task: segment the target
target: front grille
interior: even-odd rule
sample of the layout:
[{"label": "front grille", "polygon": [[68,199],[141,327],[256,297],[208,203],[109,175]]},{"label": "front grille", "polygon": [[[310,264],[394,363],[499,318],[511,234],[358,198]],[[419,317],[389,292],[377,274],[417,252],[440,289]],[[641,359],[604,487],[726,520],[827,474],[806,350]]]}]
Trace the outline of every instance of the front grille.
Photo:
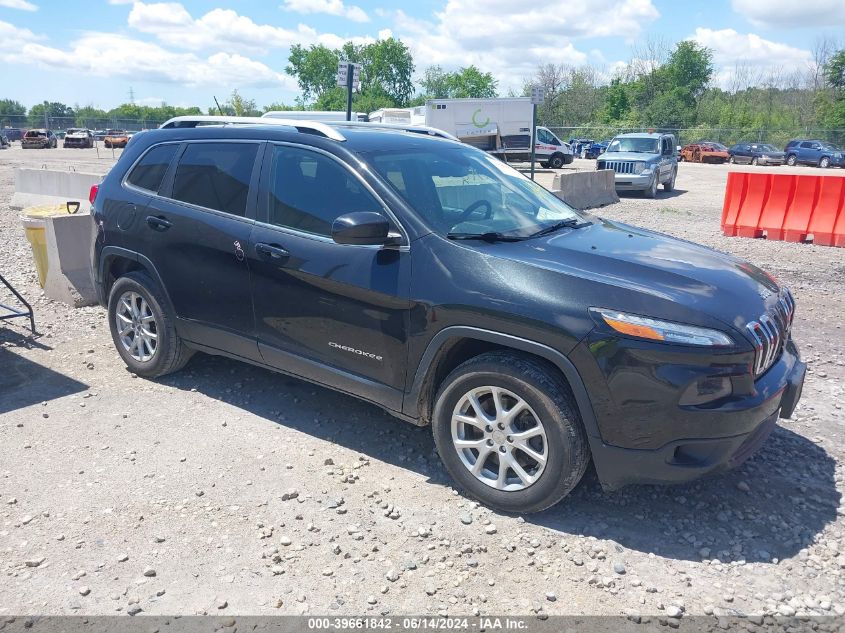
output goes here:
[{"label": "front grille", "polygon": [[774,308],[754,321],[749,322],[746,326],[754,341],[755,351],[754,372],[755,376],[761,375],[773,365],[779,358],[788,339],[794,315],[795,303],[789,290],[785,290],[779,298]]},{"label": "front grille", "polygon": [[608,169],[620,174],[635,174],[635,162],[629,161],[602,161],[598,163],[598,169]]}]

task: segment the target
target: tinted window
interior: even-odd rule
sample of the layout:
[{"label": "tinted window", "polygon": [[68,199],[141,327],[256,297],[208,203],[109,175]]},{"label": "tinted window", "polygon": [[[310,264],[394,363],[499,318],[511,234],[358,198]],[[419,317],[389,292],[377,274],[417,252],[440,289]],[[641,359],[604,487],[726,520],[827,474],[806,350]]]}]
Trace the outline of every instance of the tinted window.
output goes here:
[{"label": "tinted window", "polygon": [[341,214],[359,211],[381,211],[381,206],[357,178],[335,160],[318,153],[296,148],[275,146],[271,162],[268,206],[270,223],[314,234],[327,236],[331,234],[331,224]]},{"label": "tinted window", "polygon": [[813,144],[809,142],[802,142],[801,145],[802,149],[803,148],[809,149],[813,147]]},{"label": "tinted window", "polygon": [[177,200],[239,216],[245,216],[248,191],[258,146],[254,143],[230,143],[197,143],[189,144],[181,158],[175,174],[172,197]]},{"label": "tinted window", "polygon": [[165,173],[178,147],[178,144],[168,144],[154,147],[146,153],[136,165],[127,179],[129,183],[137,187],[154,192],[158,191]]}]

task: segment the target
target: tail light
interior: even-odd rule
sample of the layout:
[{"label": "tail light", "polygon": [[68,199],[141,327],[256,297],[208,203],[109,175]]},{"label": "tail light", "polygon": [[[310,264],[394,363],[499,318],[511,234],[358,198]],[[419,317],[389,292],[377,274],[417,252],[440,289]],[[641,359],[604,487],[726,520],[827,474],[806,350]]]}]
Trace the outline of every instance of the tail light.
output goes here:
[{"label": "tail light", "polygon": [[94,203],[99,189],[99,184],[95,184],[91,186],[89,193],[89,201],[92,205]]}]

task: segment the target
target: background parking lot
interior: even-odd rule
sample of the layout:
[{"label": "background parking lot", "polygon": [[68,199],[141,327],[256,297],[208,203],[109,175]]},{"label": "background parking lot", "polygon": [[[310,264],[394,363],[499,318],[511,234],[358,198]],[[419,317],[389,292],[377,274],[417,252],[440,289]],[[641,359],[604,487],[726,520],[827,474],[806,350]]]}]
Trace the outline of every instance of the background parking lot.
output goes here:
[{"label": "background parking lot", "polygon": [[[743,257],[764,268],[792,289],[797,302],[794,335],[810,367],[803,397],[793,420],[785,421],[755,457],[733,473],[678,487],[639,486],[605,494],[591,473],[568,499],[543,513],[522,517],[496,514],[454,491],[436,455],[429,428],[412,427],[365,403],[298,380],[225,359],[197,355],[183,371],[155,382],[137,378],[127,372],[112,344],[103,308],[76,309],[43,299],[17,213],[10,210],[14,166],[104,173],[113,163],[109,150],[23,150],[0,151],[0,271],[34,304],[39,335],[34,338],[17,322],[0,329],[0,614],[224,613],[255,614],[285,613],[614,614],[845,614],[845,530],[842,519],[845,340],[841,326],[845,305],[845,249],[724,237],[718,228],[726,177],[732,166],[681,163],[676,190],[651,201],[633,193],[595,215],[668,233]],[[568,169],[594,169],[596,162],[578,159]],[[538,181],[551,187],[554,172],[540,171]],[[776,172],[817,173],[808,168],[780,168]]]}]

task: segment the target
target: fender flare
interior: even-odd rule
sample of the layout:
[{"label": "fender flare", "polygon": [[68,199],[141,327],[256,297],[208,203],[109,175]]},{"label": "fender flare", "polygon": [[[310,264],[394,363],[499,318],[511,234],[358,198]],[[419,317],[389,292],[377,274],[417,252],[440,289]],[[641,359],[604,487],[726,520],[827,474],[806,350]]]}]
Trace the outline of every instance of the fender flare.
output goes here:
[{"label": "fender flare", "polygon": [[503,333],[470,326],[449,326],[441,330],[430,340],[417,368],[412,385],[403,402],[403,414],[418,419],[422,417],[420,409],[422,393],[431,374],[435,359],[449,341],[455,339],[471,339],[499,344],[506,347],[536,355],[550,362],[560,370],[568,382],[573,394],[591,445],[602,442],[595,415],[586,387],[576,367],[565,354],[544,344]]},{"label": "fender flare", "polygon": [[154,279],[163,293],[172,311],[173,305],[166,287],[161,277],[152,261],[140,253],[120,247],[114,246],[105,246],[100,253],[96,282],[98,293],[102,295],[102,305],[107,305],[109,299],[106,295],[104,283],[105,281],[107,268],[113,259],[120,258],[127,259],[139,263]]}]

